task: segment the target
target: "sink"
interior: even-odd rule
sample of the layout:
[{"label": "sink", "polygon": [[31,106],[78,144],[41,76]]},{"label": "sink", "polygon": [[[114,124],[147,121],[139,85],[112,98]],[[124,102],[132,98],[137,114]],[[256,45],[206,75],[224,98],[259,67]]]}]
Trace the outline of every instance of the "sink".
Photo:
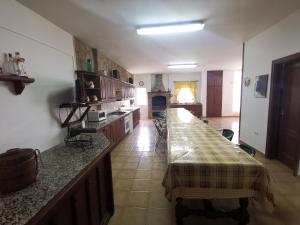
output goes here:
[{"label": "sink", "polygon": [[127,112],[118,111],[113,112],[109,113],[109,115],[123,115]]}]

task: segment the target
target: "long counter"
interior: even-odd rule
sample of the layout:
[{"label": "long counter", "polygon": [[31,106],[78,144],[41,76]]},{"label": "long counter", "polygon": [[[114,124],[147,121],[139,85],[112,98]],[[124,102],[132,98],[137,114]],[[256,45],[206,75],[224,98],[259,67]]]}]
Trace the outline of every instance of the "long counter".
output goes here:
[{"label": "long counter", "polygon": [[94,142],[93,147],[83,150],[82,148],[72,147],[68,147],[63,144],[54,147],[41,153],[41,156],[43,164],[39,163],[39,171],[36,182],[32,185],[24,189],[17,192],[5,195],[0,195],[0,225],[13,225],[36,224],[43,224],[43,222],[39,223],[29,223],[39,212],[47,207],[48,203],[52,200],[81,174],[96,160],[106,154],[109,154],[108,149],[110,144],[107,138],[102,133],[94,133],[89,135],[93,138]]}]

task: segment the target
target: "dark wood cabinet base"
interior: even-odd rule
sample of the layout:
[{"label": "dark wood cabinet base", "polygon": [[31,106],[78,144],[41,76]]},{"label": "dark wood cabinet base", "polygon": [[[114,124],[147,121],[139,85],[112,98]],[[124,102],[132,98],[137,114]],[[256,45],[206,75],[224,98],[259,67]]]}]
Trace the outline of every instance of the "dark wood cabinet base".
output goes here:
[{"label": "dark wood cabinet base", "polygon": [[199,216],[203,216],[209,219],[224,218],[231,218],[237,221],[239,225],[247,225],[250,221],[250,217],[248,212],[247,209],[249,203],[248,198],[243,198],[239,199],[239,201],[240,207],[236,209],[229,211],[225,212],[214,208],[209,200],[203,200],[204,205],[204,209],[190,209],[184,206],[183,203],[183,199],[181,198],[177,198],[176,201],[177,203],[175,208],[176,222],[177,225],[183,225],[183,218],[184,218],[192,214],[198,215]]}]

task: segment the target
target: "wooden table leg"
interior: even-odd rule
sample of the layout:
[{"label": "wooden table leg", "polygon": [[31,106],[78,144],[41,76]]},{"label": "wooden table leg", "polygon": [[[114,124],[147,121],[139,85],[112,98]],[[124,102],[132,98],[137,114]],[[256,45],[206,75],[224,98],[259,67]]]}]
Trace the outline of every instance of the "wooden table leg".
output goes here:
[{"label": "wooden table leg", "polygon": [[183,199],[181,198],[177,198],[176,201],[177,203],[175,207],[176,224],[179,225],[183,225],[183,218],[188,215],[186,215],[186,209],[183,205],[183,203],[182,205]]},{"label": "wooden table leg", "polygon": [[250,221],[250,216],[247,210],[248,204],[249,206],[249,202],[248,198],[241,198],[239,199],[240,209],[240,218],[239,225],[247,225]]}]

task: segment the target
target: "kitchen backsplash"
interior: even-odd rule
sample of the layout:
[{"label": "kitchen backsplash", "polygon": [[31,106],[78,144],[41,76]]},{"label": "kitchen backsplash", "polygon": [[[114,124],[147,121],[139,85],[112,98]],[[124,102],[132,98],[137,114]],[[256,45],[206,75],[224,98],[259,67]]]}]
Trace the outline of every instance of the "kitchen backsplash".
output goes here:
[{"label": "kitchen backsplash", "polygon": [[119,101],[108,103],[101,104],[101,106],[98,106],[98,109],[104,110],[108,112],[108,113],[114,111],[118,110],[119,108],[123,106],[128,107],[130,106],[130,102],[129,100],[125,100],[123,101]]}]

